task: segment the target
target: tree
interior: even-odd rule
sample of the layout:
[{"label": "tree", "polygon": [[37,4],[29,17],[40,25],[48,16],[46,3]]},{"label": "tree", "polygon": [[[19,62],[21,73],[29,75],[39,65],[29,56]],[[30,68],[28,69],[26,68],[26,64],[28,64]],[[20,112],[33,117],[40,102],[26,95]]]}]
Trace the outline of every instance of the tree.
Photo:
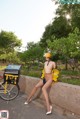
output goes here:
[{"label": "tree", "polygon": [[[80,31],[80,5],[78,4],[60,4],[62,3],[60,2],[64,0],[54,0],[52,1],[56,1],[54,2],[59,3],[59,5],[56,11],[56,17],[54,18],[52,23],[48,24],[45,28],[45,30],[40,41],[41,46],[43,47],[47,47],[47,43],[45,43],[49,40],[51,41],[54,39],[52,38],[53,36],[55,41],[56,38],[59,39],[63,37],[68,37],[68,34],[72,32],[77,27]],[[68,3],[72,2],[74,3],[75,1],[78,2],[78,0],[67,0]],[[66,0],[63,1],[65,1],[66,3]]]},{"label": "tree", "polygon": [[[80,31],[80,5],[78,4],[61,4],[61,2],[57,10],[56,11],[56,15],[60,17],[61,16],[66,18],[68,23],[70,23],[72,29],[73,31],[76,27],[79,28]],[[67,2],[69,2],[76,3],[74,2],[78,3],[78,0],[67,0]],[[68,15],[71,17],[69,19],[65,17]]]},{"label": "tree", "polygon": [[36,46],[37,45],[33,42],[28,42],[26,47],[28,48],[26,49],[31,49],[31,48]]},{"label": "tree", "polygon": [[21,46],[21,40],[17,38],[17,37],[13,32],[1,31],[0,34],[0,59],[3,60],[4,59],[6,61],[13,62],[17,63],[15,62],[20,62],[18,57],[17,54],[16,48],[17,48]]},{"label": "tree", "polygon": [[1,31],[0,36],[0,51],[4,53],[7,53],[15,50],[16,47],[20,47],[21,45],[21,40],[17,38],[17,37],[13,32]]},{"label": "tree", "polygon": [[[69,59],[71,58],[80,57],[80,33],[78,28],[76,28],[73,32],[69,34],[67,38],[62,38],[54,40],[53,42],[49,41],[48,42],[48,47],[53,51],[51,52],[55,52],[64,57],[64,59],[66,63],[66,70],[67,68],[67,64]],[[80,58],[78,59],[79,61],[80,59]]]},{"label": "tree", "polygon": [[[27,62],[25,63],[33,61],[31,62],[33,62],[37,60],[38,62],[41,61],[42,61],[43,57],[44,49],[40,47],[39,43],[34,43],[30,42],[29,44],[28,42],[28,49],[21,54],[21,57],[22,61]],[[31,44],[31,45],[30,46],[30,44]],[[33,45],[32,46],[32,44],[33,44]]]}]

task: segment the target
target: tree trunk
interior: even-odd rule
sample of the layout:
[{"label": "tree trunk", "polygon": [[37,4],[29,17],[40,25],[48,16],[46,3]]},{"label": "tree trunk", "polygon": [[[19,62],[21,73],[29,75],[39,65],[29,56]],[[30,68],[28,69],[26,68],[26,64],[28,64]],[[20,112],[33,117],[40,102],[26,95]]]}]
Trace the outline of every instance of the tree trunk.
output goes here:
[{"label": "tree trunk", "polygon": [[68,63],[66,58],[65,66],[65,70],[68,70]]}]

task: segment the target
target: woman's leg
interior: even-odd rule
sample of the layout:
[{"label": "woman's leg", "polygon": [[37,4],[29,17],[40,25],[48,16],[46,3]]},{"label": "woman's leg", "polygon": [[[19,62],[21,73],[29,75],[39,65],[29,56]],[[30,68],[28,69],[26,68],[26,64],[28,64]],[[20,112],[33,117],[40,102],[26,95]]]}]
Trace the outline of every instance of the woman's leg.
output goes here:
[{"label": "woman's leg", "polygon": [[51,85],[52,84],[52,80],[50,78],[42,88],[43,94],[46,101],[47,109],[48,113],[50,110],[50,106],[49,99],[48,95],[47,90]]},{"label": "woman's leg", "polygon": [[51,85],[48,90],[48,96],[50,105],[52,105],[51,98],[50,100],[49,93],[50,95]]},{"label": "woman's leg", "polygon": [[29,102],[36,92],[38,88],[42,87],[43,85],[43,80],[40,80],[36,86],[34,87],[29,96],[27,100],[27,102]]}]

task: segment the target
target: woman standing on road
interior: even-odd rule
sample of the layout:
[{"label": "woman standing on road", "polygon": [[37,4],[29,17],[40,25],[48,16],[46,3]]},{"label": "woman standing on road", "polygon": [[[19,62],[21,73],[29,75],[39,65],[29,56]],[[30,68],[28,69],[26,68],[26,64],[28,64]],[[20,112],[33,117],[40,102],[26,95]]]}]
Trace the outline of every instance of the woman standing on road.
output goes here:
[{"label": "woman standing on road", "polygon": [[27,104],[31,101],[32,95],[33,97],[35,93],[37,90],[37,89],[41,87],[42,89],[43,94],[46,102],[47,112],[46,113],[47,115],[52,113],[52,106],[50,105],[49,98],[47,90],[50,88],[53,81],[52,71],[55,67],[55,62],[51,61],[51,54],[49,53],[45,53],[44,57],[45,57],[46,60],[44,64],[44,79],[39,81],[39,83],[35,86],[27,99],[28,100],[24,103]]}]

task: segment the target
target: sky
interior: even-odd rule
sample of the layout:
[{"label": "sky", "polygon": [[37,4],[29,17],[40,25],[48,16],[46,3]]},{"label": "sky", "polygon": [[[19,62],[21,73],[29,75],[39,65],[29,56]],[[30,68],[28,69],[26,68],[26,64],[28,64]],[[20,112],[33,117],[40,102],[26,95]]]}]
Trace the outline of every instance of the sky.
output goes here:
[{"label": "sky", "polygon": [[18,38],[22,40],[23,47],[25,47],[26,46],[28,42],[35,42],[35,43],[41,40],[39,39],[41,38],[47,24],[48,25],[50,23],[55,16],[55,12],[57,7],[51,0],[0,0],[0,31],[3,30],[7,31],[11,31],[15,33],[18,37]]}]

